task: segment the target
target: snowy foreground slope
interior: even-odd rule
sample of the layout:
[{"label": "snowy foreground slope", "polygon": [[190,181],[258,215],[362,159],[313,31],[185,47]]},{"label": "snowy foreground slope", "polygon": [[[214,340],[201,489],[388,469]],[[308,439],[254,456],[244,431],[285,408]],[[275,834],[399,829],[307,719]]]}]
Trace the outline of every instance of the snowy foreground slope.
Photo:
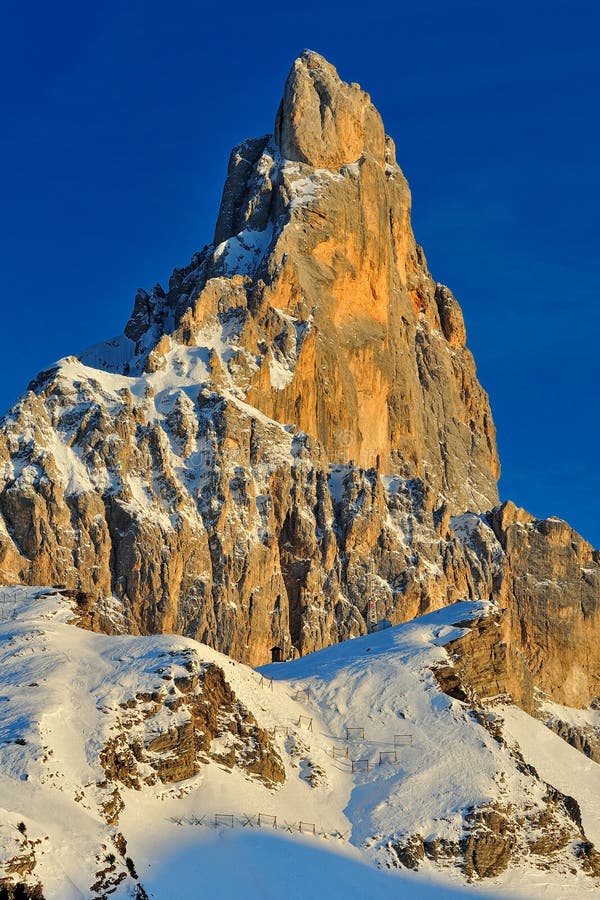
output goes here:
[{"label": "snowy foreground slope", "polygon": [[[600,768],[516,707],[495,705],[483,713],[443,694],[431,669],[449,660],[443,645],[468,631],[468,622],[487,613],[488,603],[460,603],[407,624],[338,645],[295,661],[255,671],[191,640],[180,636],[108,637],[73,626],[73,604],[52,590],[16,588],[0,591],[0,882],[40,886],[45,898],[150,897],[160,900],[206,896],[265,898],[285,896],[453,898],[475,891],[507,896],[570,898],[599,895],[600,881],[589,874],[590,840],[600,844],[600,820],[594,800],[600,792]],[[209,739],[188,744],[190,720],[198,733],[203,697],[190,698],[210,676],[222,699],[213,717],[206,698]],[[504,849],[511,854],[505,871],[480,880],[477,868]],[[183,757],[193,759],[192,776],[181,779]],[[576,823],[577,807],[562,794],[572,795],[580,806],[583,832]],[[413,853],[419,873],[405,870]],[[229,688],[217,680],[221,669]],[[504,823],[494,837],[494,821]]]}]

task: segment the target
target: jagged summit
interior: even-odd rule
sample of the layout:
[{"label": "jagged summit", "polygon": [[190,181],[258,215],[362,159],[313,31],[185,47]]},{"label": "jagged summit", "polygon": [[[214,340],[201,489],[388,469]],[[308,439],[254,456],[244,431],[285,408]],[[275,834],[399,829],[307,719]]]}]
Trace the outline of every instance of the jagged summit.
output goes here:
[{"label": "jagged summit", "polygon": [[386,140],[382,120],[367,94],[356,84],[348,85],[340,79],[336,70],[325,58],[311,50],[305,50],[294,62],[286,83],[283,98],[276,117],[274,135],[276,144],[285,159],[310,165],[316,168],[340,169],[342,165],[356,162],[367,155],[384,164],[386,157]]}]

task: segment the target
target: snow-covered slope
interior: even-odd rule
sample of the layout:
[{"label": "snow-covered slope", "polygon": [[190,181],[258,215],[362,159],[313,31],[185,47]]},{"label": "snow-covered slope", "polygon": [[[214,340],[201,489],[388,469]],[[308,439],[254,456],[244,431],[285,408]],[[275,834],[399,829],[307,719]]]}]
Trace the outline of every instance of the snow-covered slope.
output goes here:
[{"label": "snow-covered slope", "polygon": [[[600,883],[583,871],[592,854],[573,818],[574,805],[550,790],[541,777],[580,800],[584,831],[596,838],[598,823],[587,796],[597,789],[599,768],[512,706],[484,712],[443,694],[431,670],[448,659],[443,645],[468,631],[467,622],[486,614],[488,603],[461,603],[407,624],[348,642],[293,662],[255,671],[189,639],[176,636],[108,637],[74,627],[72,604],[53,590],[5,589],[0,597],[0,880],[42,886],[47,900],[108,896],[185,900],[213,890],[223,897],[276,897],[285,878],[287,896],[347,896],[353,889],[366,897],[451,897],[471,879],[478,888],[512,894],[566,898],[597,893]],[[477,873],[490,859],[490,846],[496,863],[505,849],[507,869],[482,882]],[[557,741],[574,758],[543,768]],[[418,877],[403,868],[413,854],[420,870]],[[518,738],[525,761],[511,746]],[[522,739],[536,727],[535,741]],[[540,779],[526,762],[540,766]]]}]

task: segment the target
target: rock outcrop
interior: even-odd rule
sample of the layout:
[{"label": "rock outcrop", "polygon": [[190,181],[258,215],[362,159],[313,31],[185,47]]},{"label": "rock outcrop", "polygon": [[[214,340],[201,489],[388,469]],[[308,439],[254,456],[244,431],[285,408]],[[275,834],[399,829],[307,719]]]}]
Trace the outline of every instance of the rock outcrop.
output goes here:
[{"label": "rock outcrop", "polygon": [[390,865],[418,870],[426,859],[442,868],[460,868],[469,882],[496,877],[512,865],[518,864],[527,857],[531,865],[542,870],[549,870],[567,859],[574,872],[576,868],[593,878],[600,875],[600,855],[587,839],[583,830],[576,800],[562,794],[548,784],[537,804],[530,804],[526,814],[515,817],[514,810],[496,803],[473,809],[465,815],[463,836],[459,840],[443,839],[426,840],[419,834],[412,835],[400,842],[390,842],[388,846],[388,861]]},{"label": "rock outcrop", "polygon": [[200,771],[202,764],[212,760],[229,769],[237,766],[247,777],[257,778],[271,788],[285,782],[285,768],[270,735],[258,726],[254,717],[239,701],[220,668],[212,662],[199,665],[193,651],[183,651],[168,658],[157,671],[163,683],[160,689],[149,692],[138,692],[120,703],[121,708],[116,716],[115,733],[100,753],[100,762],[106,776],[106,785],[114,790],[103,807],[105,818],[111,826],[117,824],[122,802],[118,794],[118,785],[141,790],[143,785],[172,784],[190,779]]},{"label": "rock outcrop", "polygon": [[[490,596],[497,604],[495,612],[470,625],[467,634],[448,645],[452,664],[438,668],[435,674],[442,688],[452,696],[484,699],[506,695],[528,712],[535,715],[539,691],[568,706],[587,707],[599,697],[600,653],[596,638],[600,622],[600,555],[565,522],[554,518],[539,520],[508,502],[490,512],[485,519],[499,541],[496,549],[499,572]],[[580,734],[563,723],[554,723],[553,728],[570,742],[592,755],[595,743],[592,731]],[[463,539],[471,542],[468,517],[460,517],[457,527]]]},{"label": "rock outcrop", "polygon": [[489,400],[478,382],[459,305],[448,288],[434,281],[410,227],[410,190],[395,158],[395,149],[369,96],[356,85],[346,85],[323,57],[308,51],[295,60],[271,135],[243,142],[231,156],[213,242],[174,272],[167,287],[138,292],[124,335],[62,362],[37,377],[0,426],[0,579],[7,583],[57,584],[85,596],[87,626],[108,631],[185,633],[252,665],[269,661],[272,653],[305,653],[365,632],[370,600],[393,624],[466,597],[497,600],[505,645],[492,651],[507,677],[497,682],[530,705],[531,686],[507,674],[517,658],[536,685],[566,702],[586,704],[597,691],[598,655],[594,640],[600,607],[599,556],[562,522],[538,522],[511,506],[498,508],[498,459]]},{"label": "rock outcrop", "polygon": [[561,703],[572,706],[586,706],[599,694],[600,650],[597,638],[600,628],[600,554],[565,522],[555,518],[538,520],[511,504],[506,504],[491,515],[491,522],[505,553],[505,568],[504,601],[510,609],[511,629],[509,640],[523,652],[536,685]]},{"label": "rock outcrop", "polygon": [[595,762],[600,764],[600,726],[588,724],[579,725],[563,721],[555,716],[542,716],[547,727],[580,752]]}]

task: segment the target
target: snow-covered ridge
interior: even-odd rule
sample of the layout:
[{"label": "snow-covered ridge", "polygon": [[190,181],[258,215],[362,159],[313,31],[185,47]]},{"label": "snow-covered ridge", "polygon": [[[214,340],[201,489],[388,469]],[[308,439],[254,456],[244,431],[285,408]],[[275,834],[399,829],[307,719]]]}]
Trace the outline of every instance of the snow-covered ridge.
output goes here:
[{"label": "snow-covered ridge", "polygon": [[[139,884],[156,900],[191,897],[195,889],[189,874],[202,870],[205,884],[220,883],[222,897],[237,897],[240,883],[235,873],[223,880],[222,854],[239,852],[254,876],[245,882],[248,897],[264,898],[276,890],[277,876],[270,855],[274,851],[292,864],[315,863],[323,874],[290,880],[289,896],[299,898],[309,885],[327,884],[331,897],[342,897],[351,872],[367,896],[453,897],[465,883],[458,867],[424,858],[419,879],[380,873],[363,865],[395,863],[393,847],[412,834],[421,833],[430,842],[451,841],[463,832],[469,810],[500,801],[531,812],[544,807],[545,784],[526,772],[509,746],[518,723],[530,719],[510,706],[498,711],[507,723],[508,744],[499,743],[465,705],[442,694],[430,668],[447,658],[443,644],[465,633],[465,623],[486,614],[485,603],[461,603],[408,624],[351,641],[294,662],[265,667],[259,673],[191,640],[176,636],[106,637],[72,626],[73,606],[52,590],[4,589],[0,597],[0,678],[3,715],[0,727],[0,871],[9,872],[11,859],[29,857],[30,871],[21,876],[28,883],[42,882],[47,900],[73,900],[95,895],[90,886],[100,877],[118,879],[114,897],[140,896]],[[238,768],[226,768],[208,758],[194,777],[172,784],[146,782],[140,791],[102,770],[103,748],[120,733],[118,723],[131,707],[131,697],[173,689],[174,700],[188,689],[189,660],[219,667],[239,700],[273,736],[285,769],[285,783],[269,786]],[[568,844],[547,869],[547,857],[514,856],[507,871],[479,887],[515,896],[570,898],[596,894],[598,883],[578,869]],[[561,741],[542,727],[533,745],[520,744],[526,760],[541,764],[541,748]],[[170,719],[154,723],[167,734],[186,724],[185,706],[178,702]],[[571,786],[582,792],[592,789],[600,767],[592,763]],[[580,796],[584,829],[595,835],[592,808]],[[115,788],[123,806],[106,804]],[[533,839],[524,823],[519,840]]]}]

